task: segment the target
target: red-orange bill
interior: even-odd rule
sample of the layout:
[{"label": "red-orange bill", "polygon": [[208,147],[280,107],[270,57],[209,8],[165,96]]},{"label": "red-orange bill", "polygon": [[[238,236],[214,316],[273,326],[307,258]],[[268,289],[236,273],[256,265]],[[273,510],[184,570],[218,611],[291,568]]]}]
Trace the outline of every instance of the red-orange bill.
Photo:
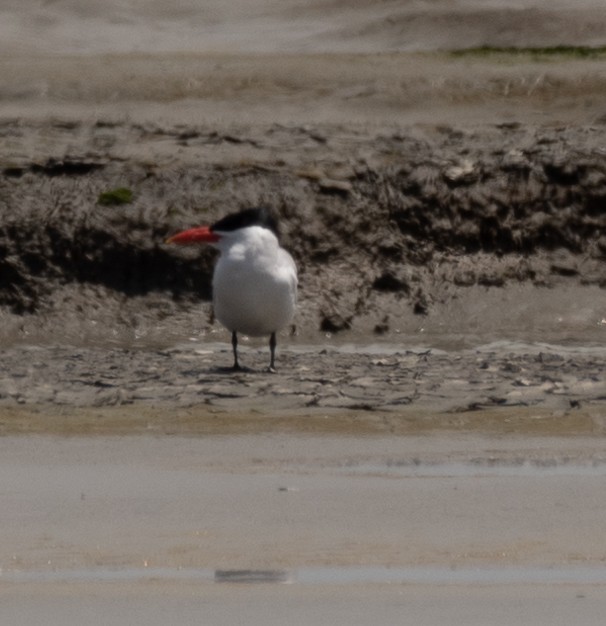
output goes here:
[{"label": "red-orange bill", "polygon": [[215,243],[221,238],[207,226],[199,227],[193,228],[177,233],[166,240],[166,243],[186,244],[205,243]]}]

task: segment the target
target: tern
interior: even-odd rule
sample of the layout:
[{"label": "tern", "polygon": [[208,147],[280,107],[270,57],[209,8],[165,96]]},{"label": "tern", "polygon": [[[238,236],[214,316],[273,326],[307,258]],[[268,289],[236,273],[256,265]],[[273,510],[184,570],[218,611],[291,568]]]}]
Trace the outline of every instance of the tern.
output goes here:
[{"label": "tern", "polygon": [[276,333],[292,321],[296,305],[298,279],[296,265],[290,254],[279,245],[276,220],[263,208],[253,208],[230,214],[211,225],[192,228],[178,233],[168,239],[166,243],[185,244],[207,243],[218,249],[220,254],[212,277],[214,315],[226,329],[231,332],[234,362],[233,370],[241,370],[237,353],[238,340],[237,333],[253,336],[269,335],[270,359],[269,372],[275,372]]}]

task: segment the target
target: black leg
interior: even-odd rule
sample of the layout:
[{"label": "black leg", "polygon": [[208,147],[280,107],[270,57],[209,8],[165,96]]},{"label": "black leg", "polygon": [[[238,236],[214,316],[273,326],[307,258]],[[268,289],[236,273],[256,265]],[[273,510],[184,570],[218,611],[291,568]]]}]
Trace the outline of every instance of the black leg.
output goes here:
[{"label": "black leg", "polygon": [[238,344],[237,335],[236,331],[232,331],[232,346],[233,350],[234,362],[233,369],[235,370],[239,370],[240,366],[238,361],[237,346]]},{"label": "black leg", "polygon": [[275,350],[277,341],[276,340],[276,334],[277,333],[273,332],[270,337],[269,343],[270,351],[270,361],[269,372],[275,372]]}]

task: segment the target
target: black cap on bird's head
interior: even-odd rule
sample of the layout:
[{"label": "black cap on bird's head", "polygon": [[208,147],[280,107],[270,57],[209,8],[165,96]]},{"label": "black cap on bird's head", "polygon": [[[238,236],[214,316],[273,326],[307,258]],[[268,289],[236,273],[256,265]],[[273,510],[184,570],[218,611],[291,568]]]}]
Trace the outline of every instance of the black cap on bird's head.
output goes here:
[{"label": "black cap on bird's head", "polygon": [[277,236],[279,235],[277,222],[265,207],[259,208],[251,208],[227,215],[210,226],[210,230],[216,232],[228,232],[251,226],[259,226],[264,227],[270,230]]},{"label": "black cap on bird's head", "polygon": [[266,228],[272,232],[278,237],[279,233],[277,221],[275,219],[265,207],[260,208],[251,208],[227,215],[210,226],[205,226],[188,229],[173,236],[168,239],[167,243],[189,244],[200,243],[217,243],[221,238],[219,233],[227,233],[236,231],[243,228],[254,226],[258,226]]}]

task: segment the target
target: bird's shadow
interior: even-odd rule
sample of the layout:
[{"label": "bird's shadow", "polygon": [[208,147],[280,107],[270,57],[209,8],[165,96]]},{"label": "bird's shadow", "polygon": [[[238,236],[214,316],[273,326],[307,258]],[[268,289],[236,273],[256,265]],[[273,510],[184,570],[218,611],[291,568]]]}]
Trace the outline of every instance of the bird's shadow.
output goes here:
[{"label": "bird's shadow", "polygon": [[253,373],[256,371],[251,368],[244,366],[237,366],[239,367],[231,366],[213,366],[210,371],[217,374],[229,375],[246,374]]},{"label": "bird's shadow", "polygon": [[236,367],[232,366],[216,366],[209,369],[209,371],[214,374],[219,374],[227,376],[235,376],[239,374],[273,374],[277,373],[275,369],[268,367],[260,369],[255,369],[245,366],[240,366]]}]

